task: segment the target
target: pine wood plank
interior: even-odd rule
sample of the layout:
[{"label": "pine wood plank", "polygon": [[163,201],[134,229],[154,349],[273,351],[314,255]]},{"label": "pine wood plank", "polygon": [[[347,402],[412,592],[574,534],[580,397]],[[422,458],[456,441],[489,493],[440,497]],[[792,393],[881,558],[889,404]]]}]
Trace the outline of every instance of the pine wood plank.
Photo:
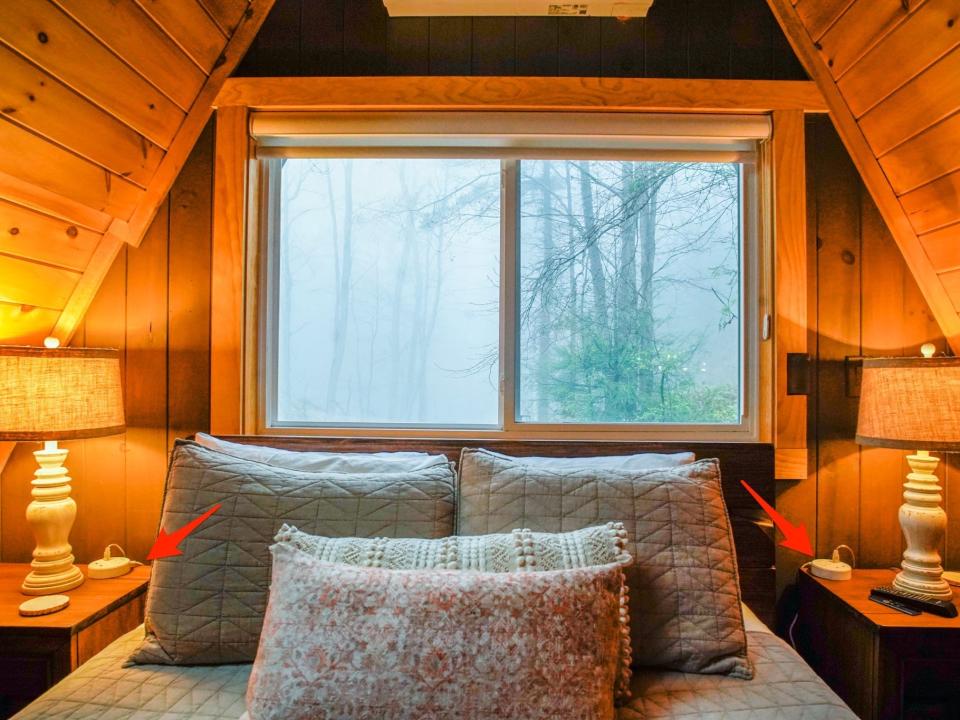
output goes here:
[{"label": "pine wood plank", "polygon": [[875,154],[879,156],[889,151],[908,138],[918,134],[957,111],[960,106],[960,48],[956,48],[899,89],[863,116],[858,122]]},{"label": "pine wood plank", "polygon": [[[343,53],[344,29],[344,0],[315,0],[301,6],[301,29],[300,58],[301,72],[305,75],[343,75],[344,58]],[[430,29],[429,48],[431,69],[435,74],[458,74],[469,71],[469,18],[429,18]],[[464,69],[445,73],[440,68],[438,56],[435,46],[434,31],[436,24],[454,20],[465,21],[467,28],[466,43],[454,43],[454,50],[467,59]]]},{"label": "pine wood plank", "polygon": [[800,0],[794,3],[797,14],[803,22],[810,36],[814,41],[819,40],[824,33],[846,10],[855,0]]},{"label": "pine wood plank", "polygon": [[855,0],[837,21],[819,40],[819,50],[833,77],[838,79],[860,58],[902,21],[907,17],[909,11],[900,0]]},{"label": "pine wood plank", "polygon": [[158,25],[132,0],[53,0],[90,33],[96,37],[142,76],[147,79],[183,110],[187,111],[207,76]]},{"label": "pine wood plank", "polygon": [[422,17],[399,17],[391,20],[387,27],[387,52],[390,67],[399,74],[419,75],[429,73],[429,65],[428,18]]},{"label": "pine wood plank", "polygon": [[226,36],[231,35],[241,19],[248,6],[247,0],[201,0],[202,5],[211,16]]},{"label": "pine wood plank", "polygon": [[249,161],[248,113],[245,107],[228,106],[218,108],[216,120],[211,291],[211,316],[214,320],[211,329],[210,432],[221,434],[242,432],[244,371],[243,367],[245,232],[246,210],[246,167]]},{"label": "pine wood plank", "polygon": [[484,16],[474,18],[472,25],[472,46],[471,73],[477,75],[512,75],[516,73],[516,17],[496,17]]},{"label": "pine wood plank", "polygon": [[767,0],[770,6],[803,63],[822,91],[834,122],[858,170],[899,247],[940,326],[955,352],[960,351],[960,319],[942,284],[934,272],[913,228],[882,169],[866,142],[850,110],[809,39],[794,9],[787,0]]},{"label": "pine wood plank", "polygon": [[943,272],[949,270],[960,269],[960,222],[920,236],[920,240],[936,272]]},{"label": "pine wood plank", "polygon": [[5,46],[0,45],[0,73],[5,78],[0,88],[0,111],[4,116],[140,185],[146,185],[162,159],[163,151],[138,133],[21,57]]},{"label": "pine wood plank", "polygon": [[223,51],[224,60],[210,75],[147,189],[146,195],[129,222],[128,242],[137,245],[148,227],[159,204],[163,201],[205,125],[212,114],[214,100],[225,81],[240,61],[261,26],[273,4],[273,0],[252,0],[240,24]]},{"label": "pine wood plank", "polygon": [[344,109],[385,110],[470,110],[665,111],[765,112],[798,109],[813,113],[826,111],[826,106],[814,83],[806,81],[708,80],[636,78],[602,78],[474,77],[452,76],[423,78],[367,77],[331,78],[231,78],[225,82],[215,101],[216,106],[247,106],[252,110],[340,110]]},{"label": "pine wood plank", "polygon": [[91,258],[83,275],[71,294],[51,334],[59,339],[64,346],[69,342],[121,248],[125,246],[125,241],[112,230],[108,230],[101,239]]},{"label": "pine wood plank", "polygon": [[301,35],[302,11],[300,0],[277,0],[256,37],[257,75],[300,75],[300,43],[291,41],[291,37],[295,38]]},{"label": "pine wood plank", "polygon": [[[83,463],[74,469],[74,491],[78,504],[78,513],[73,534],[76,556],[85,562],[99,556],[106,544],[117,541],[128,553],[126,518],[127,485],[139,482],[135,467],[130,467],[130,478],[127,474],[126,434],[81,440]],[[121,376],[125,389],[128,376],[126,363],[127,287],[127,251],[125,247],[116,257],[92,301],[72,344],[93,347],[111,347],[120,349],[121,365]]]},{"label": "pine wood plank", "polygon": [[0,200],[0,253],[38,261],[70,269],[82,271],[86,266],[101,236],[94,232],[62,220],[4,200]]},{"label": "pine wood plank", "polygon": [[[468,17],[430,17],[429,22],[429,64],[432,75],[469,75],[471,67],[472,41],[472,19]],[[334,67],[336,60],[324,62],[323,67]],[[313,72],[309,74],[318,75],[322,73]],[[337,74],[335,71],[328,74]]]},{"label": "pine wood plank", "polygon": [[144,193],[142,189],[122,178],[27,131],[15,124],[0,118],[0,147],[7,148],[6,152],[0,153],[0,171],[17,177],[24,181],[82,203],[90,208],[124,218],[129,217]]},{"label": "pine wood plank", "polygon": [[955,0],[927,0],[918,11],[911,14],[867,53],[839,80],[838,85],[846,100],[852,113],[858,118],[880,101],[928,67],[960,42],[960,27]]},{"label": "pine wood plank", "polygon": [[960,270],[951,270],[939,275],[940,279],[945,289],[954,304],[955,308],[960,312]]},{"label": "pine wood plank", "polygon": [[155,539],[160,516],[165,472],[167,464],[167,400],[168,214],[167,202],[163,204],[139,248],[127,254],[127,304],[125,412],[127,425],[126,440],[126,464],[136,475],[136,481],[126,483],[126,504],[127,550],[131,558],[144,560]]},{"label": "pine wood plank", "polygon": [[900,201],[912,226],[917,233],[928,233],[938,228],[960,221],[960,171],[956,171],[901,196]]},{"label": "pine wood plank", "polygon": [[[909,328],[905,327],[904,308],[905,303],[904,284],[913,280],[905,268],[901,255],[868,194],[861,192],[860,228],[862,264],[861,268],[862,282],[861,346],[863,356],[898,356],[902,353]],[[860,447],[861,491],[859,501],[859,517],[871,520],[859,529],[858,567],[882,567],[898,563],[901,552],[901,537],[896,525],[898,508],[902,502],[902,481],[901,466],[903,453],[898,450]]]},{"label": "pine wood plank", "polygon": [[946,494],[943,503],[943,507],[947,514],[947,525],[943,563],[946,569],[954,570],[960,567],[960,453],[943,453],[940,460],[945,467],[945,485]]},{"label": "pine wood plank", "polygon": [[[557,18],[545,17],[517,17],[516,24],[517,72],[522,75],[556,75],[558,71],[558,25]],[[432,71],[432,66],[427,69]]]},{"label": "pine wood plank", "polygon": [[[56,322],[60,311],[15,303],[0,302],[0,343],[14,345],[38,345],[49,334]],[[4,464],[0,462],[0,470]]]},{"label": "pine wood plank", "polygon": [[960,169],[960,112],[957,112],[897,147],[879,159],[880,164],[888,177],[895,192],[901,195],[943,176]]},{"label": "pine wood plank", "polygon": [[0,171],[0,197],[33,209],[65,219],[72,223],[101,233],[106,231],[112,221],[111,217],[105,213],[93,209],[73,200],[54,193],[46,189],[25,181],[15,176]]},{"label": "pine wood plank", "polygon": [[[774,219],[774,265],[776,301],[775,337],[776,349],[776,416],[774,442],[777,450],[807,448],[807,396],[787,394],[787,354],[807,352],[807,263],[805,152],[805,128],[803,111],[788,111],[775,111],[773,115]],[[777,475],[777,479],[802,479],[806,477],[806,462],[802,467],[796,467],[791,475]]]},{"label": "pine wood plank", "polygon": [[64,307],[80,276],[77,272],[0,254],[0,275],[4,280],[0,287],[0,301],[17,304],[57,309]]},{"label": "pine wood plank", "polygon": [[213,147],[212,123],[207,126],[172,189],[170,196],[169,243],[168,358],[168,450],[176,438],[209,430],[210,414],[210,296]]},{"label": "pine wood plank", "polygon": [[19,0],[15,2],[0,3],[0,41],[12,48],[161,147],[166,147],[183,119],[183,111],[59,9],[46,0]]},{"label": "pine wood plank", "polygon": [[[34,539],[26,524],[24,515],[27,506],[31,500],[30,483],[37,465],[32,453],[42,447],[41,443],[31,442],[18,442],[15,446],[0,474],[0,511],[2,536],[0,536],[0,551],[5,562],[29,562],[34,546]],[[70,468],[68,455],[67,468]]]},{"label": "pine wood plank", "polygon": [[818,557],[827,556],[836,545],[846,543],[859,552],[857,533],[859,522],[860,486],[859,447],[854,441],[857,412],[857,399],[847,396],[845,358],[860,354],[861,283],[859,215],[860,201],[858,194],[849,192],[849,188],[858,186],[858,177],[837,136],[825,128],[816,168],[818,261],[818,362],[817,369],[818,495],[817,547]]},{"label": "pine wood plank", "polygon": [[219,27],[196,0],[183,0],[173,3],[163,0],[136,0],[139,4],[153,19],[194,61],[205,73],[210,73],[216,65],[227,39]]},{"label": "pine wood plank", "polygon": [[343,18],[343,73],[349,75],[384,75],[389,67],[386,52],[386,31],[388,20],[386,9],[379,0],[345,0]]},{"label": "pine wood plank", "polygon": [[[642,20],[636,19],[626,22],[622,22],[615,18],[601,18],[601,77],[641,77],[645,75],[644,25]],[[693,72],[696,77],[729,77],[729,52],[724,52],[726,62],[707,62],[706,51],[697,54],[697,59],[705,62]],[[696,49],[709,48],[712,44],[705,40],[702,45],[697,42]],[[700,38],[694,31],[694,39],[692,43]],[[729,7],[726,15],[729,19]]]},{"label": "pine wood plank", "polygon": [[[557,59],[557,73],[561,76],[598,76],[602,74],[602,46],[600,18],[568,18],[557,18],[558,24],[557,40],[558,44]],[[511,74],[518,74],[516,70]]]}]

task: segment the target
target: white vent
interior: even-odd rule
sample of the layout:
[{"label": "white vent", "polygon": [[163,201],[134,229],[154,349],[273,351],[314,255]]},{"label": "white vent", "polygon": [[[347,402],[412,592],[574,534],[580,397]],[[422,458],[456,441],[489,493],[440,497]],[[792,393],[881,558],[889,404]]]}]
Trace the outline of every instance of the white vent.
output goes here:
[{"label": "white vent", "polygon": [[558,16],[584,17],[589,16],[624,17],[645,17],[654,0],[641,0],[632,2],[602,1],[577,3],[561,3],[542,0],[383,0],[391,17],[418,16]]}]

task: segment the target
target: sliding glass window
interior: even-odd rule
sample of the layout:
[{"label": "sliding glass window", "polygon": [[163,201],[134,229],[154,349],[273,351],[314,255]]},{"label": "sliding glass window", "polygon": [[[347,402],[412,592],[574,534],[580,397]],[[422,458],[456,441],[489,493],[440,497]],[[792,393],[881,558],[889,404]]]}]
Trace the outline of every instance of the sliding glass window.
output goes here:
[{"label": "sliding glass window", "polygon": [[752,439],[756,436],[758,355],[760,336],[757,149],[768,131],[765,117],[670,119],[663,116],[571,117],[476,114],[451,118],[408,114],[401,116],[254,117],[260,166],[262,289],[260,332],[261,423],[265,429],[419,431],[550,437],[569,433]]}]

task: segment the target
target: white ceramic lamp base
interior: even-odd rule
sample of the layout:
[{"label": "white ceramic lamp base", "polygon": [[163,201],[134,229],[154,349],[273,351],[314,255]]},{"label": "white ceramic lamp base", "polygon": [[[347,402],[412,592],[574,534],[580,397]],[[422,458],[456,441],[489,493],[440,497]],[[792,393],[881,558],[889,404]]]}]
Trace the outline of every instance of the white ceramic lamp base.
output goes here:
[{"label": "white ceramic lamp base", "polygon": [[940,599],[952,599],[953,594],[950,585],[942,578],[943,570],[939,548],[944,536],[947,521],[945,512],[940,506],[942,495],[938,479],[934,473],[940,460],[925,451],[918,451],[913,455],[908,455],[907,460],[912,472],[908,474],[903,495],[905,502],[899,509],[899,520],[907,545],[901,564],[902,569],[894,581],[894,586],[902,590],[935,596]]},{"label": "white ceramic lamp base", "polygon": [[76,516],[76,503],[71,497],[71,480],[63,464],[69,450],[59,448],[56,441],[44,442],[44,449],[34,452],[39,467],[32,482],[32,501],[27,508],[26,517],[36,539],[31,568],[20,589],[25,595],[48,595],[61,593],[79,586],[85,579],[81,571],[73,564],[75,560],[69,540],[69,534]]}]

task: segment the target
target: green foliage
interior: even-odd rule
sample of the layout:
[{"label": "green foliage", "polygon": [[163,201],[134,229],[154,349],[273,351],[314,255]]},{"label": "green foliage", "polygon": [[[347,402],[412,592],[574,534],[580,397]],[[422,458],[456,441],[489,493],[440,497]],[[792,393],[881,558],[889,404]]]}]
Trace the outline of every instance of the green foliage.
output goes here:
[{"label": "green foliage", "polygon": [[647,348],[636,335],[632,337],[616,336],[595,325],[578,323],[579,341],[572,343],[559,343],[553,346],[546,362],[546,378],[542,386],[549,400],[551,414],[556,422],[639,423],[734,423],[738,421],[738,389],[730,385],[709,385],[697,381],[698,368],[692,366],[696,351],[675,347],[666,351],[661,347]]}]

